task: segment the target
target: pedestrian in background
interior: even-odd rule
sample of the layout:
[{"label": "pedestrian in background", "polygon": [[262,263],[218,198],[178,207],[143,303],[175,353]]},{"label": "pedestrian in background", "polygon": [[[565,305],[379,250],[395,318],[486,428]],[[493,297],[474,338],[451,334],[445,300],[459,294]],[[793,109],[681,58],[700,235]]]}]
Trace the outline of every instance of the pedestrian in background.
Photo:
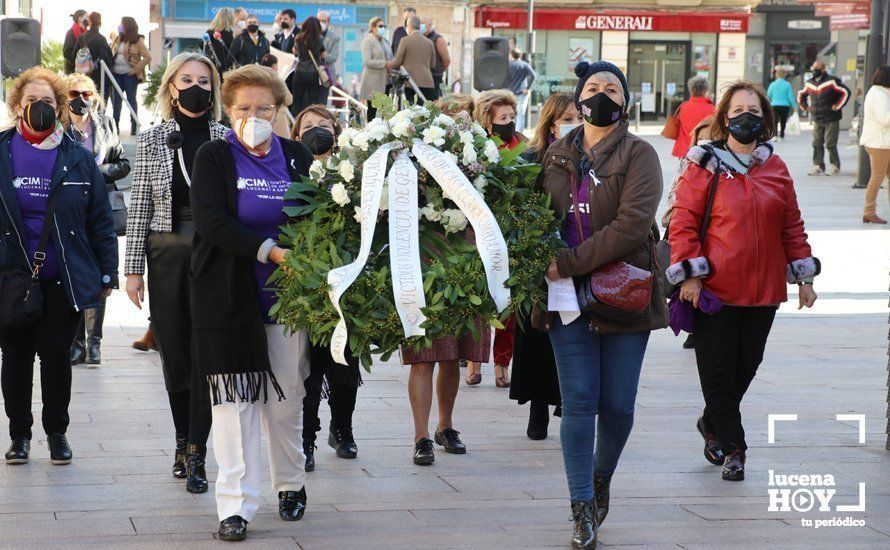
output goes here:
[{"label": "pedestrian in background", "polygon": [[283,200],[291,183],[308,176],[313,157],[306,146],[274,135],[271,122],[277,111],[284,107],[289,93],[279,75],[269,68],[249,64],[227,74],[221,96],[234,129],[226,133],[225,138],[204,145],[196,156],[191,192],[196,228],[190,280],[195,358],[202,382],[211,387],[214,449],[219,468],[215,489],[220,540],[235,541],[246,539],[248,522],[252,521],[262,501],[261,431],[267,440],[273,490],[278,494],[278,516],[285,521],[301,520],[306,509],[305,460],[302,450],[302,405],[305,394],[304,381],[309,375],[309,341],[305,330],[293,332],[269,318],[276,296],[266,283],[288,252],[275,243],[288,218],[282,209],[297,202]]},{"label": "pedestrian in background", "polygon": [[678,120],[679,128],[677,137],[671,154],[680,159],[684,158],[687,150],[692,142],[691,138],[693,130],[703,119],[714,114],[715,108],[709,96],[710,92],[710,82],[706,77],[694,76],[688,80],[687,87],[690,95],[690,99],[680,104],[675,114]]},{"label": "pedestrian in background", "polygon": [[244,7],[237,7],[233,10],[233,14],[235,22],[235,27],[239,33],[247,28],[247,20],[250,14],[248,12]]},{"label": "pedestrian in background", "polygon": [[[124,178],[130,173],[131,167],[125,151],[121,144],[116,126],[112,120],[104,115],[105,107],[92,80],[88,76],[76,73],[68,76],[64,81],[68,98],[66,106],[69,111],[69,122],[66,127],[66,135],[92,153],[103,177],[108,193],[118,191],[115,182]],[[98,307],[85,310],[77,328],[71,348],[71,365],[85,364],[96,365],[101,363],[101,341],[105,313],[106,299],[101,297]]]},{"label": "pedestrian in background", "polygon": [[775,78],[770,84],[767,90],[767,95],[770,101],[776,123],[776,128],[779,140],[784,139],[786,124],[791,113],[796,109],[797,105],[791,85],[786,78],[786,71],[777,69]]},{"label": "pedestrian in background", "polygon": [[338,73],[336,69],[336,61],[338,60],[340,43],[341,38],[332,28],[330,12],[322,10],[317,13],[317,17],[322,30],[322,38],[326,54],[325,56],[324,65],[333,84],[338,83]]},{"label": "pedestrian in background", "polygon": [[[722,477],[726,480],[744,480],[747,446],[740,411],[741,402],[761,362],[778,305],[787,300],[787,284],[799,284],[799,308],[812,307],[816,299],[811,280],[821,271],[819,261],[812,256],[793,183],[785,164],[769,143],[775,132],[770,102],[761,86],[739,80],[728,87],[719,102],[710,133],[715,140],[708,145],[691,148],[687,156],[691,160],[678,183],[669,230],[671,264],[666,271],[669,282],[680,287],[677,299],[693,304],[694,314],[695,351],[705,408],[696,426],[705,440],[704,457],[714,465],[723,464]],[[702,239],[701,227],[712,186],[716,186],[709,226]],[[705,300],[717,306],[703,312]],[[756,279],[756,286],[746,283]]]},{"label": "pedestrian in background", "polygon": [[[99,90],[103,89],[101,81],[104,74],[101,67],[103,61],[110,71],[113,64],[113,54],[105,37],[99,33],[102,19],[98,12],[91,12],[88,17],[89,23],[89,29],[76,40],[74,48],[75,64],[75,72],[82,72],[87,69],[78,70],[77,62],[78,57],[82,57],[87,51],[92,62],[92,70],[83,73],[91,77]],[[103,100],[108,102],[113,87],[110,82],[106,82],[104,88]]]},{"label": "pedestrian in background", "polygon": [[[432,71],[435,67],[436,60],[435,55],[435,48],[432,42],[421,33],[421,19],[415,15],[408,18],[407,27],[408,35],[400,41],[394,60],[387,62],[386,67],[391,70],[405,69],[412,79],[425,99],[429,99],[435,96],[434,81],[432,75]],[[413,87],[406,85],[405,94],[408,103],[414,103],[416,98],[418,104],[423,105],[424,98],[417,98]]]},{"label": "pedestrian in background", "polygon": [[209,141],[222,138],[227,129],[220,124],[219,78],[214,63],[200,52],[185,52],[171,59],[162,77],[157,99],[164,122],[139,133],[128,220],[125,265],[127,295],[140,310],[145,297],[144,271],[147,259],[150,299],[151,326],[157,342],[175,430],[175,448],[172,476],[185,479],[188,492],[201,493],[208,491],[204,465],[211,422],[209,395],[204,379],[199,376],[192,353],[192,320],[185,305],[191,302],[189,277],[195,228],[189,192],[195,155],[200,147]]},{"label": "pedestrian in background", "polygon": [[435,23],[433,19],[429,17],[421,17],[421,32],[434,44],[435,60],[435,65],[432,70],[433,84],[434,93],[431,99],[438,99],[442,94],[441,88],[451,62],[450,54],[448,50],[448,46],[444,37],[435,31]]},{"label": "pedestrian in background", "polygon": [[408,18],[417,16],[417,12],[415,8],[411,7],[405,7],[402,13],[402,17],[403,25],[396,28],[392,37],[392,49],[393,55],[397,55],[398,48],[401,41],[403,39],[409,34],[407,27],[408,27]]},{"label": "pedestrian in background", "polygon": [[[547,270],[549,280],[585,276],[618,259],[653,273],[657,267],[651,254],[656,244],[655,215],[662,194],[661,167],[657,154],[649,143],[630,133],[626,117],[630,96],[625,76],[617,66],[605,61],[577,63],[574,70],[579,79],[574,96],[585,124],[549,146],[540,181],[557,216],[565,220],[561,235],[567,244]],[[659,279],[653,276],[650,303],[643,313],[632,319],[613,318],[602,313],[587,313],[567,325],[553,312],[532,311],[534,327],[549,332],[555,356],[562,399],[561,442],[574,522],[573,548],[596,548],[597,530],[608,514],[611,480],[634,423],[634,408],[641,369],[651,331],[667,326],[666,310]]]},{"label": "pedestrian in background", "polygon": [[369,22],[369,29],[368,33],[361,43],[362,65],[363,65],[359,98],[368,106],[367,117],[368,122],[376,117],[376,109],[372,104],[372,100],[377,93],[387,93],[388,85],[388,72],[385,64],[394,58],[391,46],[387,40],[387,28],[382,17],[374,17]]},{"label": "pedestrian in background", "polygon": [[315,16],[309,16],[301,26],[301,31],[295,41],[295,49],[297,60],[297,65],[293,77],[293,102],[291,106],[291,113],[295,116],[312,104],[327,104],[328,89],[320,80],[319,69],[323,67],[327,54],[324,44],[320,22]]},{"label": "pedestrian in background", "polygon": [[[842,111],[850,96],[850,92],[840,79],[827,73],[824,61],[817,61],[811,66],[812,76],[798,93],[797,102],[805,112],[809,112],[813,123],[813,167],[807,174],[834,176],[840,171],[840,161],[837,145],[839,133],[839,123],[843,116]],[[824,152],[827,147],[829,156],[829,165],[826,171],[824,160]]]},{"label": "pedestrian in background", "polygon": [[509,80],[508,89],[516,96],[518,109],[516,127],[517,131],[521,133],[525,130],[526,121],[528,96],[535,80],[538,76],[529,63],[522,59],[522,53],[519,49],[515,48],[511,52],[511,60],[508,67],[508,78]]},{"label": "pedestrian in background", "polygon": [[[886,224],[888,222],[877,215],[877,197],[882,183],[890,177],[890,65],[884,65],[877,69],[872,80],[872,85],[865,97],[863,112],[863,126],[859,144],[865,147],[870,159],[870,177],[867,188],[863,218],[864,223]],[[890,197],[890,188],[887,195]]]},{"label": "pedestrian in background", "polygon": [[89,21],[85,10],[79,9],[74,12],[71,16],[73,21],[72,27],[66,33],[63,45],[63,56],[65,60],[65,74],[72,74],[74,71],[74,66],[76,54],[75,46],[80,36],[85,33],[89,25]]},{"label": "pedestrian in background", "polygon": [[277,49],[287,53],[293,54],[295,39],[299,32],[299,28],[296,23],[296,12],[292,9],[283,9],[279,14],[279,31],[274,36],[271,46]]},{"label": "pedestrian in background", "polygon": [[245,29],[233,40],[231,48],[231,53],[237,65],[242,66],[250,64],[259,64],[263,57],[270,52],[270,44],[260,27],[258,18],[254,14],[247,17]]},{"label": "pedestrian in background", "polygon": [[104,179],[91,152],[64,136],[63,124],[68,120],[66,87],[57,74],[42,67],[34,67],[23,72],[11,85],[7,99],[8,112],[13,119],[13,127],[0,134],[0,224],[6,234],[0,249],[0,272],[23,271],[37,276],[42,297],[40,319],[20,326],[4,327],[0,332],[0,354],[2,358],[0,381],[8,419],[11,445],[5,456],[7,464],[23,464],[29,462],[33,423],[32,408],[33,369],[35,356],[39,357],[43,428],[46,433],[52,464],[62,465],[71,463],[72,452],[66,437],[72,378],[70,348],[84,309],[96,308],[117,287],[118,245]]},{"label": "pedestrian in background", "polygon": [[235,21],[234,12],[231,8],[225,7],[219,10],[212,21],[207,33],[209,39],[204,44],[204,54],[213,61],[220,75],[230,69],[236,61],[231,51],[235,30]]},{"label": "pedestrian in background", "polygon": [[[134,115],[138,116],[137,85],[145,80],[145,69],[152,59],[144,40],[144,36],[138,33],[138,25],[132,17],[124,16],[121,21],[117,34],[112,41],[111,48],[114,58],[112,70],[115,79],[119,86],[124,92]],[[119,128],[123,97],[115,90],[113,97],[113,109],[115,126]],[[130,135],[136,135],[138,122],[130,118]]]}]

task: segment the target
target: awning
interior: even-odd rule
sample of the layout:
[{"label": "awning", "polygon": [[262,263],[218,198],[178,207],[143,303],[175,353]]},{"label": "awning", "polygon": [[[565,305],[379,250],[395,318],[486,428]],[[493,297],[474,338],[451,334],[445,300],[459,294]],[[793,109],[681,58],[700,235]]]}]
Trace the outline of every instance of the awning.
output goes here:
[{"label": "awning", "polygon": [[[533,25],[535,30],[589,30],[612,31],[653,31],[668,32],[747,33],[749,13],[735,12],[669,12],[648,10],[630,11],[558,9],[535,9]],[[474,26],[484,28],[527,29],[527,10],[522,8],[481,7],[474,9]]]}]

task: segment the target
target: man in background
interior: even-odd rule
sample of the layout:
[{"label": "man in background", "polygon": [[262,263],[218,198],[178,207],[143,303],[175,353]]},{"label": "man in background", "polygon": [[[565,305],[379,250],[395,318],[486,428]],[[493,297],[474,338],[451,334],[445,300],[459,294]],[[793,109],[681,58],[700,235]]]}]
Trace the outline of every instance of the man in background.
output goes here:
[{"label": "man in background", "polygon": [[292,9],[285,9],[280,12],[279,21],[279,31],[274,37],[271,46],[287,53],[293,53],[294,44],[295,38],[298,33],[296,21],[296,12]]},{"label": "man in background", "polygon": [[[408,18],[407,25],[408,36],[401,40],[394,60],[386,62],[386,67],[391,70],[404,67],[426,99],[432,98],[435,94],[432,70],[435,66],[435,48],[432,42],[420,32],[421,24],[420,18],[415,15]],[[405,96],[409,103],[413,102],[416,95],[412,87],[406,86]],[[418,98],[417,104],[423,104],[423,99]]]},{"label": "man in background", "polygon": [[444,81],[444,77],[451,63],[450,55],[447,43],[443,36],[436,32],[434,20],[430,17],[421,17],[421,32],[433,43],[435,51],[435,65],[432,70],[432,74],[435,94],[427,99],[436,100],[442,95],[441,86]]},{"label": "man in background", "polygon": [[415,8],[411,7],[406,7],[403,11],[403,25],[394,30],[392,41],[392,47],[394,56],[397,52],[400,41],[407,36],[408,32],[406,28],[407,24],[408,18],[417,15]]},{"label": "man in background", "polygon": [[521,132],[525,129],[529,92],[537,75],[531,65],[522,59],[522,52],[517,48],[511,49],[511,60],[508,67],[508,87],[513,94],[517,96],[517,108],[516,131]]},{"label": "man in background", "polygon": [[328,70],[332,82],[336,84],[337,80],[336,62],[338,58],[339,52],[340,37],[333,31],[331,23],[331,16],[329,12],[322,10],[317,13],[317,18],[321,24],[322,32],[322,37],[326,55],[324,63]]},{"label": "man in background", "polygon": [[[839,123],[842,118],[842,110],[850,97],[850,91],[839,78],[827,73],[825,63],[818,60],[811,65],[812,76],[798,93],[798,103],[803,110],[809,112],[813,123],[813,166],[808,175],[824,175],[833,176],[840,172],[840,161],[837,145],[839,133]],[[827,171],[824,162],[824,148],[828,148],[829,164]]]},{"label": "man in background", "polygon": [[240,30],[243,30],[247,28],[247,20],[249,15],[247,11],[244,7],[238,7],[234,9],[235,26]]}]

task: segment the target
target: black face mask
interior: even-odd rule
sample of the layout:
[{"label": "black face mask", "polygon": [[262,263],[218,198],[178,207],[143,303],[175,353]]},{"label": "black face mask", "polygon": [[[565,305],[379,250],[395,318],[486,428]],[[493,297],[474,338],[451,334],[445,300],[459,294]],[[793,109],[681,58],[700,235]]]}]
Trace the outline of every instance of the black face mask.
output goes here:
[{"label": "black face mask", "polygon": [[179,92],[178,102],[181,107],[193,113],[202,113],[208,109],[210,105],[211,96],[211,92],[203,88],[196,84],[184,89],[177,88]]},{"label": "black face mask", "polygon": [[282,22],[279,27],[283,30],[287,30],[290,28],[290,24],[286,22]]},{"label": "black face mask", "polygon": [[624,108],[613,100],[605,92],[601,92],[580,102],[579,106],[579,110],[583,119],[587,122],[598,127],[605,127],[610,126],[618,121],[624,113]]},{"label": "black face mask", "polygon": [[334,145],[334,137],[329,129],[321,127],[313,127],[302,134],[301,142],[309,148],[315,156],[325,154],[331,151]]},{"label": "black face mask", "polygon": [[755,141],[761,135],[763,127],[763,118],[750,112],[746,112],[729,119],[728,128],[732,137],[742,144],[749,144]]},{"label": "black face mask", "polygon": [[492,133],[497,136],[505,143],[509,142],[515,134],[515,121],[505,124],[492,124]]},{"label": "black face mask", "polygon": [[79,116],[83,116],[87,114],[90,110],[92,106],[92,102],[84,100],[80,95],[74,99],[69,101],[69,107],[72,113]]},{"label": "black face mask", "polygon": [[43,101],[37,101],[28,105],[24,108],[23,117],[28,126],[37,133],[48,131],[54,127],[57,119],[54,107]]},{"label": "black face mask", "polygon": [[247,29],[249,33],[257,33],[259,30],[259,25],[252,24],[247,26]]},{"label": "black face mask", "polygon": [[814,78],[818,78],[822,76],[823,72],[821,69],[813,69],[812,72],[812,74]]}]

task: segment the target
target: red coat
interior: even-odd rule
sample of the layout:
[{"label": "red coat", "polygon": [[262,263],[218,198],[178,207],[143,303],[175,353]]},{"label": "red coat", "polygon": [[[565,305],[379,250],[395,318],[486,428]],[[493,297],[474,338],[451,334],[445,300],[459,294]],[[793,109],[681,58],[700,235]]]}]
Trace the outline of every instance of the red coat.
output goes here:
[{"label": "red coat", "polygon": [[679,133],[672,151],[672,155],[678,158],[683,158],[691,144],[691,136],[694,129],[704,118],[715,114],[716,110],[710,99],[706,97],[691,97],[689,100],[681,104],[677,116],[679,120]]},{"label": "red coat", "polygon": [[[677,285],[689,277],[701,277],[705,286],[725,304],[739,306],[775,305],[787,300],[787,285],[819,274],[820,266],[818,260],[812,257],[792,180],[785,164],[778,156],[772,154],[771,146],[765,144],[758,147],[754,155],[754,164],[747,175],[735,172],[720,162],[708,146],[691,148],[687,156],[691,162],[680,177],[669,233],[672,265],[667,269],[668,280]],[[721,171],[710,222],[703,247],[699,235],[710,183],[717,169]]]}]

